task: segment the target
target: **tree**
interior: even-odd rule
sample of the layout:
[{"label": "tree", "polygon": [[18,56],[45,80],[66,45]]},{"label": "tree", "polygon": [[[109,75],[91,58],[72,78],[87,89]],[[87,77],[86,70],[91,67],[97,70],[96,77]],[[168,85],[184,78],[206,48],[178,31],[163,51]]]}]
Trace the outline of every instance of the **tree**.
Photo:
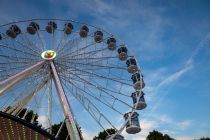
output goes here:
[{"label": "tree", "polygon": [[172,138],[168,135],[166,134],[163,136],[164,140],[176,140]]},{"label": "tree", "polygon": [[[68,135],[68,131],[66,126],[64,123],[63,127],[62,127],[57,139],[58,140],[66,140],[66,139]],[[60,124],[56,124],[52,125],[52,134],[55,136],[60,128],[62,124],[62,122],[58,123]],[[76,124],[77,129],[79,133],[81,140],[83,140],[82,134],[81,127],[78,126],[78,124]],[[69,140],[70,140],[69,136],[68,139]]]},{"label": "tree", "polygon": [[[20,118],[23,118],[24,117],[24,121],[25,120],[30,123],[33,119],[33,123],[39,124],[38,123],[37,118],[38,120],[38,114],[33,112],[32,110],[29,110],[25,108],[24,108],[21,110],[20,111],[17,116]],[[13,110],[12,111],[11,113],[10,111],[10,114],[15,111],[15,108],[11,106],[7,106],[6,109],[5,107],[3,112],[8,113],[7,111]],[[24,116],[26,114],[25,118]]]},{"label": "tree", "polygon": [[96,136],[92,139],[95,140],[106,140],[107,136],[108,136],[107,132],[111,135],[116,133],[116,130],[111,128],[110,129],[106,129],[106,132],[105,130],[101,132],[98,133],[98,136]]},{"label": "tree", "polygon": [[200,140],[210,140],[210,138],[206,137],[207,138],[204,137],[199,139]]},{"label": "tree", "polygon": [[[67,130],[66,125],[63,125],[62,129],[61,127],[61,131],[58,137],[58,140],[65,140],[68,135],[68,131]],[[62,122],[61,123],[52,125],[52,134],[55,136],[56,135],[58,131],[61,126]]]},{"label": "tree", "polygon": [[25,116],[25,120],[29,122],[31,122],[32,118],[34,121],[34,123],[38,123],[37,118],[38,120],[38,114],[35,114],[32,110],[28,110],[25,108],[23,109],[22,109],[20,113],[19,112],[18,117],[22,118],[25,114],[27,110],[27,115]]},{"label": "tree", "polygon": [[172,138],[167,134],[164,135],[160,132],[153,130],[153,132],[149,132],[149,134],[146,138],[146,140],[174,140],[176,139]]}]

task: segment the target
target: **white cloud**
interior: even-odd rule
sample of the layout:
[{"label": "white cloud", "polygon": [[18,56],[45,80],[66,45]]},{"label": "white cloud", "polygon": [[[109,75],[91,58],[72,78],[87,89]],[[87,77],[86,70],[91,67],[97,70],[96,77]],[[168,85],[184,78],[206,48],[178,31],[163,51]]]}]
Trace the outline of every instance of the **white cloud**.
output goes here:
[{"label": "white cloud", "polygon": [[160,83],[157,87],[158,88],[162,87],[160,86],[164,86],[168,85],[177,80],[187,72],[192,69],[193,66],[192,65],[188,65],[186,66],[182,69],[172,74],[166,78],[161,82]]},{"label": "white cloud", "polygon": [[40,124],[45,128],[49,128],[50,125],[49,120],[47,116],[39,116],[37,120],[38,120],[39,124]]},{"label": "white cloud", "polygon": [[189,65],[191,65],[193,63],[194,59],[195,56],[198,55],[199,52],[201,48],[203,48],[210,39],[210,33],[208,33],[200,42],[196,48],[191,55],[186,64]]},{"label": "white cloud", "polygon": [[151,120],[145,119],[147,120],[142,121],[141,124],[141,128],[144,130],[151,130],[156,128],[159,127],[159,123],[157,121]]},{"label": "white cloud", "polygon": [[98,135],[97,134],[96,132],[94,133],[95,132],[90,132],[84,129],[82,129],[82,133],[84,140],[92,140],[94,136]]},{"label": "white cloud", "polygon": [[[193,120],[189,119],[178,121],[173,118],[172,117],[165,114],[161,115],[155,114],[157,115],[153,115],[153,117],[152,117],[154,121],[158,122],[158,126],[163,126],[167,125],[171,127],[169,128],[173,128],[170,130],[167,131],[171,131],[175,130],[177,128],[184,130],[188,129],[193,123]],[[174,127],[175,129],[173,129]]]},{"label": "white cloud", "polygon": [[178,127],[183,130],[189,128],[191,126],[193,121],[191,120],[186,120],[182,121],[178,123],[177,124]]},{"label": "white cloud", "polygon": [[[160,82],[157,86],[150,87],[150,90],[151,94],[153,91],[153,95],[154,97],[156,92],[163,90],[166,86],[168,86],[174,82],[178,80],[185,74],[190,71],[193,67],[193,62],[195,58],[195,57],[203,46],[210,40],[210,33],[208,33],[204,38],[204,39],[200,41],[200,42],[197,46],[195,50],[193,51],[191,55],[186,62],[183,68],[170,75],[166,77],[161,81]],[[153,107],[148,114],[150,114],[151,115],[160,105],[165,97],[168,93],[169,92],[163,92],[166,94],[162,94],[161,98],[159,98],[157,102]],[[153,81],[160,79],[158,78],[152,80],[155,80]],[[185,125],[187,125],[186,122]],[[185,128],[184,125],[183,128]]]},{"label": "white cloud", "polygon": [[[194,121],[190,119],[182,120],[180,121],[176,120],[172,117],[166,114],[153,114],[149,117],[150,116],[146,116],[144,120],[140,121],[142,130],[140,133],[135,136],[131,137],[132,136],[127,137],[132,140],[141,140],[145,139],[148,134],[154,130],[157,130],[164,134],[166,134],[170,135],[170,136],[175,138],[180,137],[183,132],[187,132],[190,127],[192,127]],[[191,139],[195,138],[192,135]],[[182,140],[181,138],[180,140]]]},{"label": "white cloud", "polygon": [[171,130],[163,129],[165,130],[161,130],[162,133],[170,135],[172,134],[172,135],[176,134],[176,132]]},{"label": "white cloud", "polygon": [[159,115],[159,120],[163,123],[172,123],[173,122],[172,118],[166,115],[161,115],[160,117]]},{"label": "white cloud", "polygon": [[180,136],[175,138],[178,140],[193,140],[193,136]]}]

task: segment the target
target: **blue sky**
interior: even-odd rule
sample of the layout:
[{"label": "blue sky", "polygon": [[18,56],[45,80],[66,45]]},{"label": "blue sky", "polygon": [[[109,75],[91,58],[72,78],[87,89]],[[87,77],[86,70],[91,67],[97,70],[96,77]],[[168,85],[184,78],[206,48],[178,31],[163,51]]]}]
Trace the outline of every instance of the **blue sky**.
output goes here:
[{"label": "blue sky", "polygon": [[[187,0],[177,1],[173,0],[169,1],[149,0],[126,0],[122,1],[118,0],[114,1],[86,0],[47,0],[35,0],[37,1],[27,0],[12,1],[10,0],[0,0],[0,24],[16,20],[36,18],[49,18],[54,17],[61,18],[74,19],[82,21],[101,27],[117,36],[122,40],[134,51],[140,63],[140,65],[145,77],[146,87],[145,89],[148,108],[142,112],[141,122],[142,132],[136,136],[125,135],[128,140],[144,140],[149,131],[155,129],[168,134],[175,138],[182,140],[186,140],[206,136],[210,136],[210,78],[210,63],[209,59],[210,53],[210,1],[206,0]],[[87,139],[93,135],[93,132],[86,131],[85,136]]]}]

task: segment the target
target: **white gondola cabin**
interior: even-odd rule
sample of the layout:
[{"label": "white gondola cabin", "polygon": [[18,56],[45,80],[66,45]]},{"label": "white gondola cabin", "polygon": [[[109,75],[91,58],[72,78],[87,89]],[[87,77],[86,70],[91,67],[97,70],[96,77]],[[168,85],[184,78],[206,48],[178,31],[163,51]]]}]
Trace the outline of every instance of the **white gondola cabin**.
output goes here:
[{"label": "white gondola cabin", "polygon": [[94,35],[94,39],[96,43],[98,43],[102,42],[103,38],[103,34],[101,30],[100,32],[99,30],[95,32]]},{"label": "white gondola cabin", "polygon": [[137,90],[141,89],[145,87],[145,84],[143,79],[143,75],[142,74],[140,78],[140,74],[138,73],[134,73],[136,74],[133,74],[131,78],[132,80],[134,85],[132,86]]},{"label": "white gondola cabin", "polygon": [[[137,91],[133,93],[132,94],[131,96],[133,100],[133,105],[135,108],[135,105],[137,110],[141,110],[145,108],[146,108],[147,105],[145,101],[144,94],[141,90],[141,94],[140,91]],[[137,103],[138,98],[139,98],[139,102]]]},{"label": "white gondola cabin", "polygon": [[51,21],[50,21],[46,27],[46,31],[49,33],[53,33],[57,28],[57,24],[55,22]]},{"label": "white gondola cabin", "polygon": [[15,25],[11,25],[10,27],[6,32],[7,35],[12,38],[16,38],[18,34],[19,35],[21,32],[20,28],[16,25],[14,24]]},{"label": "white gondola cabin", "polygon": [[39,29],[39,25],[35,22],[31,22],[27,28],[27,32],[32,35],[34,35]]},{"label": "white gondola cabin", "polygon": [[110,50],[115,50],[116,46],[116,39],[112,37],[107,40],[108,48]]},{"label": "white gondola cabin", "polygon": [[[131,119],[130,118],[126,124],[126,132],[129,134],[135,134],[140,132],[141,130],[138,118],[139,114],[136,112],[132,113],[134,114],[131,113],[133,112],[129,112],[124,115],[125,120],[126,120],[131,116]],[[133,116],[130,115],[132,114],[132,115]]]},{"label": "white gondola cabin", "polygon": [[64,31],[66,35],[67,33],[67,35],[71,34],[72,30],[73,30],[73,26],[72,23],[68,22],[70,23],[65,23]]},{"label": "white gondola cabin", "polygon": [[138,69],[136,61],[134,58],[131,58],[126,61],[126,62],[128,69],[129,74],[130,73],[134,73],[138,71]]},{"label": "white gondola cabin", "polygon": [[84,38],[87,37],[89,30],[89,28],[85,25],[80,28],[80,32],[79,33],[80,37]]},{"label": "white gondola cabin", "polygon": [[122,60],[126,60],[128,56],[127,53],[127,48],[123,45],[118,49],[119,59]]}]

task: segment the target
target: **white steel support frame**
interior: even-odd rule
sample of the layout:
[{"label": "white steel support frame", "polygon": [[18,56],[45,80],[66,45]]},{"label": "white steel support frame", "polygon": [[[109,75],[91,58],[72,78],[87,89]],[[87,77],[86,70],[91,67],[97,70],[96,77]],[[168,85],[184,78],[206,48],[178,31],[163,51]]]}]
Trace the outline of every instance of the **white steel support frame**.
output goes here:
[{"label": "white steel support frame", "polygon": [[[60,104],[65,116],[65,120],[70,140],[81,140],[79,131],[76,124],[68,99],[64,91],[64,89],[69,91],[85,108],[85,104],[81,101],[79,97],[85,98],[84,93],[91,97],[99,101],[111,109],[123,115],[124,114],[120,112],[114,108],[115,100],[126,105],[130,108],[132,108],[130,117],[125,121],[123,125],[119,128],[115,134],[111,136],[108,140],[112,140],[116,135],[121,133],[125,128],[127,123],[131,118],[132,114],[135,112],[140,96],[137,97],[137,102],[135,106],[129,104],[109,93],[116,93],[125,96],[128,94],[121,93],[122,85],[124,85],[132,87],[134,85],[128,83],[118,76],[123,76],[123,71],[122,74],[114,76],[113,72],[113,77],[109,76],[110,74],[110,69],[128,70],[127,68],[116,65],[108,65],[108,59],[114,58],[118,58],[118,56],[102,54],[107,48],[103,48],[104,45],[98,46],[102,48],[97,49],[95,43],[87,43],[87,38],[85,47],[79,47],[79,40],[73,39],[71,44],[71,42],[63,37],[59,41],[58,47],[54,47],[55,35],[53,30],[51,40],[51,50],[47,50],[45,43],[39,33],[39,32],[43,30],[37,30],[37,34],[38,38],[41,42],[41,48],[38,47],[35,49],[32,48],[37,46],[27,38],[28,45],[24,43],[23,39],[27,39],[22,37],[20,41],[15,39],[15,42],[22,46],[27,47],[27,51],[13,47],[7,46],[9,45],[0,44],[0,46],[15,52],[18,51],[21,55],[20,57],[15,53],[16,55],[14,58],[7,55],[3,55],[0,57],[12,59],[11,63],[17,62],[26,66],[29,66],[29,61],[34,62],[36,61],[37,63],[22,71],[11,76],[4,80],[0,81],[0,95],[1,95],[13,88],[19,83],[41,68],[45,64],[49,65],[50,79],[50,84],[52,84],[52,79],[56,88],[60,103]],[[66,69],[73,69],[73,71],[78,71],[81,73],[81,77],[75,74],[74,80],[75,81],[70,80],[69,76],[75,73],[67,70],[67,76],[59,72],[56,68],[55,64],[53,60],[56,56],[50,58],[42,57],[44,60],[37,59],[39,56],[40,51],[44,53],[50,51],[52,51],[61,54],[55,61],[61,68]],[[108,83],[109,80],[120,83],[120,90],[115,91],[107,87],[108,84],[104,85],[95,83],[98,81],[91,80],[91,82],[86,79],[82,77],[82,73],[86,76],[90,76],[103,79]],[[2,25],[0,27],[6,26],[15,23],[23,23],[42,20],[47,21],[49,20],[54,21],[70,22],[89,26],[95,29],[99,29],[99,28],[88,24],[73,20],[55,19],[33,19],[29,20],[24,20],[10,23]],[[48,100],[48,111],[49,121],[51,120],[52,110],[52,85],[49,85]],[[101,92],[111,98],[113,102],[112,106],[106,102],[101,101]],[[101,74],[93,71],[91,71],[95,69],[93,68],[108,69],[109,71],[108,75]],[[76,87],[76,93],[72,92],[72,90],[69,90],[65,82],[61,83],[61,79],[63,79],[69,83],[71,83],[71,86]],[[96,88],[100,93],[100,97],[94,96],[92,95],[91,89]],[[114,35],[100,28],[105,34],[103,41]],[[70,44],[77,48],[68,51],[66,50],[70,48],[65,47]],[[86,89],[76,84],[79,83],[84,83],[84,86],[88,85],[87,89],[88,91],[84,90]],[[87,66],[87,69],[75,67],[77,66],[72,67],[72,63],[74,65],[82,65],[83,67]],[[100,111],[96,109],[100,115],[99,120],[104,116]],[[142,76],[139,70],[140,76],[141,87],[142,89]],[[88,47],[91,47],[95,45],[95,49],[91,49],[86,51]],[[12,69],[20,69],[21,65],[18,65],[19,68],[13,66]],[[116,39],[120,42],[119,44],[125,45],[123,41]],[[6,63],[10,70],[11,65],[7,61]],[[104,126],[99,122],[97,123],[105,130]],[[88,97],[87,99],[89,102],[87,109],[89,109],[90,102]],[[112,124],[107,118],[107,122],[112,125]],[[93,54],[100,57],[92,57]],[[93,109],[97,107],[93,104]],[[23,118],[27,115],[27,110],[26,112]],[[63,31],[63,29],[58,29],[59,31]],[[57,62],[59,59],[63,61]],[[100,63],[94,63],[92,62],[102,62]],[[51,126],[49,131],[51,134]],[[77,31],[72,32],[77,34]],[[106,64],[101,63],[106,61]],[[129,58],[135,56],[131,55]],[[91,34],[87,36],[93,36]],[[84,60],[88,58],[88,61]],[[78,62],[73,60],[79,60]],[[28,101],[24,101],[25,104]],[[109,36],[107,38],[106,34]],[[133,54],[130,49],[131,54]],[[9,69],[5,69],[5,71]],[[77,82],[73,83],[77,80]],[[34,56],[31,58],[29,57]],[[114,126],[111,127],[115,128]]]},{"label": "white steel support frame", "polygon": [[[53,75],[53,79],[56,87],[57,92],[62,108],[66,119],[65,120],[65,121],[69,136],[70,136],[70,140],[81,140],[80,137],[71,109],[70,105],[67,98],[65,94],[59,77],[53,61],[51,60],[48,61],[50,63],[52,75]],[[8,78],[3,81],[0,81],[0,86],[6,86],[6,87],[0,90],[0,93],[6,92],[8,90],[12,88],[12,86],[16,84],[22,80],[26,78],[32,73],[42,66],[47,62],[46,60],[42,61],[41,61],[22,71]]]},{"label": "white steel support frame", "polygon": [[70,140],[80,140],[80,138],[78,130],[74,119],[73,116],[70,105],[67,98],[65,94],[59,77],[53,61],[51,60],[50,59],[50,63],[52,70],[53,77],[57,92],[59,99],[60,99],[60,103],[61,103],[64,114],[65,114],[66,120],[65,119],[67,129],[70,136]]},{"label": "white steel support frame", "polygon": [[2,94],[8,90],[9,90],[15,85],[22,80],[26,78],[32,73],[38,69],[45,64],[45,61],[41,61],[24,70],[4,80],[5,81],[0,81],[0,86],[3,86],[4,88],[0,90],[0,94]]},{"label": "white steel support frame", "polygon": [[52,115],[52,80],[50,80],[48,84],[49,84],[48,89],[48,116],[49,126],[50,124],[49,129],[49,133],[52,134],[52,121],[51,123]]},{"label": "white steel support frame", "polygon": [[45,60],[41,61],[24,70],[8,78],[3,81],[0,81],[0,86],[6,85],[7,84],[15,80],[19,77],[23,77],[22,76],[24,77],[27,76],[33,72],[45,63]]}]

